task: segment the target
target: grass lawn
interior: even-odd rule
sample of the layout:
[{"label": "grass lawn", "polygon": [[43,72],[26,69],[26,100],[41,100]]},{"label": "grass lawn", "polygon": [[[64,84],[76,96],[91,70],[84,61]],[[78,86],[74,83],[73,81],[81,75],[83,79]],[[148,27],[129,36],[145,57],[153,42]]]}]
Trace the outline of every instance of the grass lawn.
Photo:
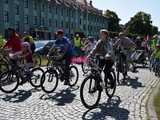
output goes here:
[{"label": "grass lawn", "polygon": [[160,120],[160,88],[159,86],[159,90],[157,94],[154,99],[154,102],[155,110],[157,114],[158,120]]}]

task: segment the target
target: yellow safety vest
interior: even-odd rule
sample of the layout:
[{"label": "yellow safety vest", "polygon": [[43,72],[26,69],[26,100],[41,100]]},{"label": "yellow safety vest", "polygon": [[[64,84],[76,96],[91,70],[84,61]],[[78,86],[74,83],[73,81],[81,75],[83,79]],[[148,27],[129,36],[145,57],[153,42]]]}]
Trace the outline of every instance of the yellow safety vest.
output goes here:
[{"label": "yellow safety vest", "polygon": [[76,47],[80,48],[81,46],[81,38],[80,37],[76,38],[75,36],[74,41],[75,48]]}]

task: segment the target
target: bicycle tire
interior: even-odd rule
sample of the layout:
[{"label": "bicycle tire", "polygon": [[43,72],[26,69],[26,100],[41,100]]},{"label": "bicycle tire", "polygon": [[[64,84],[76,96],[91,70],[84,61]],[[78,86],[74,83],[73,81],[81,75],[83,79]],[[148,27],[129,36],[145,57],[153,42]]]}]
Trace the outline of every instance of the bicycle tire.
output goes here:
[{"label": "bicycle tire", "polygon": [[[102,91],[99,90],[97,89],[96,91],[98,91],[98,96],[96,102],[93,105],[88,105],[85,100],[84,98],[84,93],[83,92],[84,91],[84,87],[86,83],[87,82],[89,81],[90,82],[90,86],[91,86],[91,82],[92,82],[92,80],[95,80],[96,81],[96,79],[93,76],[88,76],[87,78],[84,79],[84,81],[82,83],[81,87],[80,87],[80,98],[81,98],[81,101],[84,106],[89,109],[92,109],[95,108],[98,104],[100,100],[101,97],[101,93]],[[91,88],[88,88],[91,89]],[[90,81],[89,80],[90,80]],[[86,90],[85,91],[86,91]]]},{"label": "bicycle tire", "polygon": [[88,70],[86,70],[84,64],[84,63],[81,64],[82,71],[85,75],[86,74],[90,71]]},{"label": "bicycle tire", "polygon": [[[72,87],[76,85],[78,81],[79,77],[79,73],[77,67],[75,66],[70,66],[70,74],[73,74],[71,73],[72,69],[75,69],[77,77],[76,75],[76,77],[75,81],[72,83],[71,84],[72,79],[69,79],[69,86]],[[71,75],[70,76],[71,78]]]},{"label": "bicycle tire", "polygon": [[106,95],[110,98],[112,98],[116,90],[116,76],[114,71],[111,71],[111,74],[113,78],[114,84],[113,88],[109,88],[114,90],[112,91],[111,95],[108,90],[108,88],[106,84],[108,84],[108,80],[109,80],[108,78],[106,82],[107,82],[105,85],[106,88],[105,89]]},{"label": "bicycle tire", "polygon": [[[51,93],[54,92],[58,85],[58,75],[56,70],[48,70],[45,72],[44,73],[41,79],[41,87],[43,91],[47,93]],[[57,78],[55,79],[56,81],[55,80],[55,85],[50,89],[52,90],[47,90],[45,87],[44,83],[46,83],[44,82],[48,80],[46,79],[47,75],[46,77],[47,73],[49,73],[49,78],[48,82],[51,82],[53,81],[53,77]],[[51,77],[51,81],[50,80]],[[51,76],[51,75],[52,75],[53,76]]]},{"label": "bicycle tire", "polygon": [[[30,84],[34,87],[37,88],[41,86],[41,80],[44,73],[43,69],[39,67],[35,68],[34,68],[31,70],[32,76],[30,80]],[[37,84],[37,80],[35,78],[33,81],[32,77],[35,75],[33,74],[36,70],[36,73],[38,71],[42,73],[42,75],[40,77],[39,84],[37,86],[36,82]]]},{"label": "bicycle tire", "polygon": [[[18,87],[19,86],[19,78],[17,74],[12,72],[8,72],[8,71],[1,74],[0,76],[0,90],[5,93],[11,93],[14,92]],[[15,75],[15,78],[16,78],[16,85],[11,90],[7,90],[3,88],[4,84],[6,85],[7,84],[8,85],[8,84],[11,84],[9,82],[11,82],[11,80],[13,80],[13,75]],[[2,83],[3,82],[3,79],[6,79],[7,80],[7,83],[6,82]],[[7,74],[7,76],[5,74]],[[6,78],[3,77],[6,77]],[[8,81],[10,81],[8,82]],[[10,80],[9,80],[10,79]]]}]

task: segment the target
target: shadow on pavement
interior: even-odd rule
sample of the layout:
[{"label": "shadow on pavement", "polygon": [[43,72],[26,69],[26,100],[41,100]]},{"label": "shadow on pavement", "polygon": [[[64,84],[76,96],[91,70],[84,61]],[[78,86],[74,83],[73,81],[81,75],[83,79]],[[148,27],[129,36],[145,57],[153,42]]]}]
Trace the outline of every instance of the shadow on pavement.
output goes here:
[{"label": "shadow on pavement", "polygon": [[17,103],[22,102],[29,98],[32,94],[31,90],[27,91],[23,90],[18,90],[18,91],[12,94],[8,95],[4,95],[0,96],[0,100],[1,98],[2,100],[14,103]]},{"label": "shadow on pavement", "polygon": [[45,100],[47,100],[56,101],[56,105],[60,106],[64,106],[66,104],[72,103],[74,99],[76,96],[76,95],[72,93],[72,90],[68,88],[69,89],[63,90],[59,93],[56,93],[56,94],[52,96],[53,95],[48,95],[47,97],[43,98],[45,95],[42,95],[40,98],[40,99]]},{"label": "shadow on pavement", "polygon": [[139,88],[140,87],[144,87],[146,86],[142,85],[142,83],[138,81],[140,79],[137,77],[133,78],[129,77],[130,78],[127,78],[124,82],[119,85],[120,86],[125,86],[123,85],[128,86],[130,86],[135,89]]},{"label": "shadow on pavement", "polygon": [[142,83],[138,81],[138,77],[134,78],[129,78],[128,81],[128,86],[130,86],[135,89],[139,88],[140,87],[144,87],[146,86],[142,85]]},{"label": "shadow on pavement", "polygon": [[110,116],[110,117],[115,119],[118,120],[128,120],[129,111],[127,109],[121,108],[119,106],[121,102],[120,97],[116,96],[117,97],[114,97],[111,99],[107,101],[107,103],[102,104],[98,107],[94,109],[86,111],[83,115],[82,118],[84,120],[106,120],[106,117]]}]

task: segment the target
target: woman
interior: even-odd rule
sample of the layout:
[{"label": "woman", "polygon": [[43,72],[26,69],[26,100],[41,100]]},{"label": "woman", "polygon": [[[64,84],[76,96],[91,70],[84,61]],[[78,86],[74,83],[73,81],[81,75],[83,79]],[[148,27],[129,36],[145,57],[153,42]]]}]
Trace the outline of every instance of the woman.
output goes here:
[{"label": "woman", "polygon": [[91,57],[96,55],[101,56],[102,56],[106,59],[102,59],[98,58],[99,60],[99,67],[103,69],[104,67],[105,78],[106,80],[106,77],[110,79],[112,83],[111,82],[112,86],[111,87],[115,86],[114,85],[113,78],[111,74],[111,69],[114,63],[113,50],[113,48],[111,42],[109,40],[109,35],[108,30],[104,29],[100,30],[100,39],[97,43],[95,47],[91,52],[88,57],[90,58]]}]

